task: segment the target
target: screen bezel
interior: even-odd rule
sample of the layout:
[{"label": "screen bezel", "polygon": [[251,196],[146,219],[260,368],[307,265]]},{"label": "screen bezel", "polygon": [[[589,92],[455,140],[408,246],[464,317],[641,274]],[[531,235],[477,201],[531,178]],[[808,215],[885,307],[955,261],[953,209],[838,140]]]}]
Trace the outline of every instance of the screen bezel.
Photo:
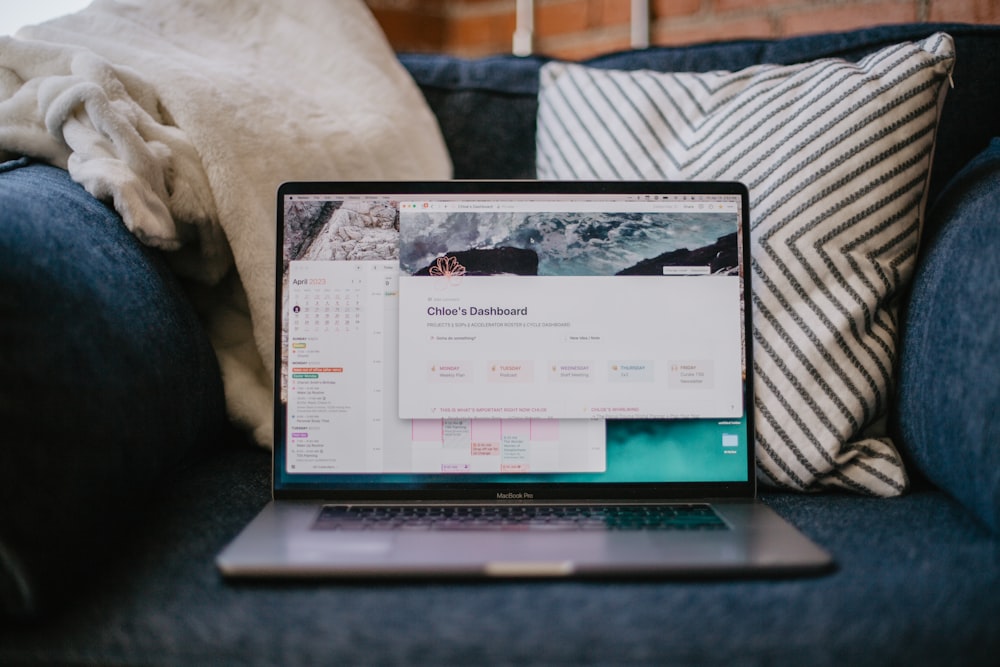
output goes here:
[{"label": "screen bezel", "polygon": [[[739,182],[587,181],[458,180],[429,182],[394,181],[286,182],[277,191],[277,214],[274,367],[274,441],[272,461],[272,485],[274,499],[311,499],[363,501],[477,502],[492,503],[498,502],[627,501],[703,498],[753,498],[756,493],[752,347],[749,195],[746,187]],[[280,399],[281,383],[282,272],[284,261],[284,201],[288,195],[383,195],[387,196],[452,195],[560,195],[564,194],[617,195],[739,195],[741,199],[741,258],[743,279],[745,360],[747,376],[744,380],[744,418],[747,430],[746,479],[734,481],[700,482],[469,482],[394,482],[377,481],[336,485],[335,475],[309,475],[306,481],[289,481],[284,474],[286,438],[285,406]]]}]

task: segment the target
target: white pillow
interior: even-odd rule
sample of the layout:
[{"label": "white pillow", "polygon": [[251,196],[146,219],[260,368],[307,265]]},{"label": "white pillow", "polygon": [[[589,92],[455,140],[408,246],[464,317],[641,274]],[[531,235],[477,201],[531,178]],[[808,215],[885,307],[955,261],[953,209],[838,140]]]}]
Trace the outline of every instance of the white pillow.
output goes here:
[{"label": "white pillow", "polygon": [[836,486],[882,496],[902,494],[908,482],[901,457],[886,433],[885,416],[893,394],[897,353],[898,297],[905,292],[913,273],[939,113],[955,58],[951,37],[938,33],[922,42],[890,46],[856,63],[830,59],[789,66],[759,65],[739,72],[681,73],[600,70],[567,63],[550,63],[541,70],[537,135],[537,176],[544,179],[603,179],[740,180],[748,185],[751,198],[751,237],[758,479],[765,483],[802,490]]}]

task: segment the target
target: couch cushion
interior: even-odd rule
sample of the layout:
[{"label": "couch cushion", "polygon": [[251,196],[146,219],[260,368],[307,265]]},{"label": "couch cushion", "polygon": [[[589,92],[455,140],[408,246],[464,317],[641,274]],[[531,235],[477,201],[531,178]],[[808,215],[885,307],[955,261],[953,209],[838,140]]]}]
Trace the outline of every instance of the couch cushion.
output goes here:
[{"label": "couch cushion", "polygon": [[439,55],[405,54],[399,58],[417,82],[437,118],[452,160],[454,177],[461,179],[484,178],[533,178],[535,173],[534,144],[534,128],[537,104],[538,69],[545,59],[502,56],[471,60]]},{"label": "couch cushion", "polygon": [[1000,533],[1000,401],[1000,189],[1000,139],[996,139],[954,179],[929,215],[940,232],[926,239],[923,261],[915,279],[903,337],[898,418],[906,450],[915,466],[933,482],[960,500],[988,525]]},{"label": "couch cushion", "polygon": [[117,546],[128,521],[159,477],[203,447],[226,427],[221,385],[215,358],[193,310],[158,254],[143,247],[109,208],[92,198],[64,170],[22,161],[6,163],[0,171],[0,389],[0,421],[4,430],[0,443],[0,611],[20,616],[46,610],[59,598],[72,598],[77,581],[101,568],[106,557]]},{"label": "couch cushion", "polygon": [[939,109],[955,57],[951,38],[941,33],[919,43],[896,44],[855,63],[829,58],[793,66],[759,66],[735,72],[683,73],[602,70],[554,62],[542,68],[537,137],[539,177],[570,179],[737,179],[750,187],[753,272],[754,354],[758,474],[763,481],[802,490],[833,485],[880,495],[898,495],[907,485],[902,462],[882,424],[891,396],[895,360],[896,296],[906,285],[914,267],[921,212],[930,168]]},{"label": "couch cushion", "polygon": [[838,570],[816,578],[707,581],[633,580],[472,582],[463,581],[225,582],[214,569],[213,558],[270,498],[270,456],[246,448],[225,450],[169,483],[134,539],[124,544],[107,567],[91,577],[89,590],[57,617],[31,628],[0,625],[0,664],[247,665],[721,665],[906,666],[994,665],[1000,646],[996,625],[1000,617],[998,541],[943,492],[923,491],[890,501],[845,494],[771,494],[764,500],[837,557]]}]

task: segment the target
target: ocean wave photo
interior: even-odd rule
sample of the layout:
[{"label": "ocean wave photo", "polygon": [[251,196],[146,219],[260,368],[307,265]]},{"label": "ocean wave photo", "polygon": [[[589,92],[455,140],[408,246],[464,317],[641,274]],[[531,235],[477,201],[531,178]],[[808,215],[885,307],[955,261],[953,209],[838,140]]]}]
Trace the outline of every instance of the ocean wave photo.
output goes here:
[{"label": "ocean wave photo", "polygon": [[736,232],[736,220],[732,214],[712,213],[499,213],[466,212],[450,213],[418,212],[401,218],[400,262],[403,272],[415,274],[445,254],[463,251],[502,248],[517,248],[534,251],[538,258],[538,275],[560,276],[571,275],[613,275],[650,259],[681,249],[693,250],[715,244],[720,238]]}]

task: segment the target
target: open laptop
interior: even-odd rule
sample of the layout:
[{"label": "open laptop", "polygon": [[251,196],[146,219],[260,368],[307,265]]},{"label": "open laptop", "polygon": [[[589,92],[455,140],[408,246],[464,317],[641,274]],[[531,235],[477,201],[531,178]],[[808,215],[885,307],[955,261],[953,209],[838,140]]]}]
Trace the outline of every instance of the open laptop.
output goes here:
[{"label": "open laptop", "polygon": [[273,500],[216,559],[226,577],[610,576],[804,575],[830,569],[832,558],[755,498],[747,190],[737,183],[455,181],[287,183],[278,191],[277,292]]}]

